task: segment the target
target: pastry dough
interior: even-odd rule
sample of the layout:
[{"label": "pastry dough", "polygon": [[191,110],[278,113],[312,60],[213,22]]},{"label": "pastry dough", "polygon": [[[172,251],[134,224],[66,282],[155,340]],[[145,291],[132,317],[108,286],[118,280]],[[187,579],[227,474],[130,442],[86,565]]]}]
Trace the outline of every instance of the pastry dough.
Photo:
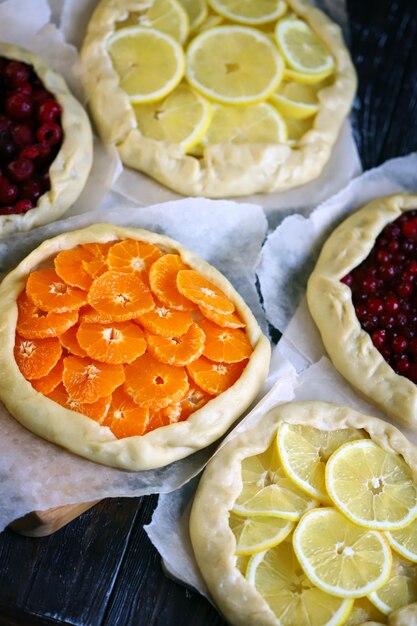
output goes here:
[{"label": "pastry dough", "polygon": [[[266,414],[252,427],[239,433],[228,441],[211,460],[203,474],[193,503],[190,520],[190,534],[195,557],[201,573],[215,602],[228,621],[235,626],[280,626],[281,622],[274,614],[264,599],[236,568],[235,538],[229,526],[229,512],[242,488],[241,465],[243,459],[264,452],[270,445],[281,421],[298,424],[304,424],[327,430],[351,427],[365,430],[374,441],[388,452],[401,454],[412,470],[414,478],[417,482],[417,449],[402,434],[398,429],[379,419],[362,414],[348,407],[336,404],[314,401],[288,403],[275,407]],[[417,605],[409,605],[408,610],[409,625],[417,623]],[[402,623],[396,619],[396,613],[401,614],[403,608],[390,614],[389,622],[391,626]]]},{"label": "pastry dough", "polygon": [[116,22],[125,19],[130,11],[143,10],[149,6],[149,0],[102,0],[92,16],[81,52],[86,88],[89,95],[89,105],[99,132],[104,141],[116,145],[125,165],[144,172],[169,188],[188,196],[224,197],[263,193],[287,189],[306,183],[319,175],[328,159],[343,122],[350,110],[356,87],[356,75],[339,27],[324,14],[305,0],[288,0],[288,5],[317,32],[332,53],[336,63],[335,83],[319,92],[320,107],[312,128],[303,137],[295,149],[286,144],[220,144],[206,147],[202,160],[185,154],[178,145],[161,142],[142,136],[138,129],[133,109],[127,96],[121,88],[106,47],[108,38],[114,31]]},{"label": "pastry dough", "polygon": [[[223,435],[254,399],[269,371],[270,343],[264,335],[247,305],[224,276],[213,267],[175,241],[165,236],[139,229],[123,228],[108,224],[99,224],[61,235],[46,241],[21,262],[4,280],[0,287],[0,369],[2,373],[0,380],[0,397],[12,415],[31,431],[80,455],[103,464],[130,470],[142,470],[160,467],[189,455],[207,446]],[[73,248],[81,243],[113,241],[130,238],[151,242],[170,252],[177,252],[184,262],[202,274],[221,289],[233,303],[246,325],[246,332],[254,350],[240,378],[226,391],[192,414],[187,420],[156,429],[144,435],[117,439],[108,428],[79,413],[66,409],[37,392],[23,376],[18,368],[13,355],[17,314],[16,299],[25,286],[28,274],[43,265],[61,250]]]},{"label": "pastry dough", "polygon": [[417,207],[417,195],[400,194],[373,201],[344,221],[332,234],[324,245],[315,268],[309,279],[307,290],[307,301],[312,316],[320,332],[325,347],[334,365],[345,378],[366,397],[388,414],[407,426],[417,428],[417,387],[412,381],[395,373],[380,353],[374,346],[370,337],[362,328],[357,318],[352,301],[350,288],[339,281],[367,257],[373,248],[376,238],[385,226],[400,216],[403,212]]},{"label": "pastry dough", "polygon": [[47,66],[40,57],[24,49],[8,44],[0,43],[0,56],[30,64],[46,89],[52,93],[61,106],[63,111],[61,119],[63,134],[63,141],[59,151],[49,170],[50,182],[50,189],[40,197],[35,207],[24,214],[0,215],[0,236],[3,236],[32,229],[55,220],[71,207],[80,194],[84,186],[92,165],[93,153],[93,139],[90,123],[87,115],[83,108],[71,94],[63,78]]}]

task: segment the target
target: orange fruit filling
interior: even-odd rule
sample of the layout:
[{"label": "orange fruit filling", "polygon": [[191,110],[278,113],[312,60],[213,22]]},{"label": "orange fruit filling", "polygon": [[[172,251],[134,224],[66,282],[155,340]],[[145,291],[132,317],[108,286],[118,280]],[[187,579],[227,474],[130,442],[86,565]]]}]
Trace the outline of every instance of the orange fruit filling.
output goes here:
[{"label": "orange fruit filling", "polygon": [[48,267],[30,272],[25,289],[17,299],[18,314],[14,352],[16,363],[23,375],[37,391],[66,408],[80,413],[109,428],[116,438],[143,435],[155,429],[185,420],[215,397],[228,389],[241,375],[253,350],[245,330],[245,325],[233,303],[224,292],[184,262],[179,254],[167,252],[148,242],[127,239],[103,243],[88,243],[58,253]]}]

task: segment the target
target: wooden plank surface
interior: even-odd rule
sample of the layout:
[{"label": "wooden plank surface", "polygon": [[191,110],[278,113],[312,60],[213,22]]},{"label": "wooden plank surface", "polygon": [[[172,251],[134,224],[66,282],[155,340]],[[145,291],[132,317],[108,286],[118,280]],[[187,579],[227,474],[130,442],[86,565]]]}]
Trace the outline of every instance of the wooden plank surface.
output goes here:
[{"label": "wooden plank surface", "polygon": [[[144,498],[104,500],[52,536],[41,539],[22,537],[8,530],[0,535],[0,626],[46,626],[54,624],[81,626],[172,626],[180,622],[182,626],[225,626],[225,622],[206,600],[165,578],[160,565],[160,559],[143,530],[143,525],[150,521],[158,497],[152,496]],[[403,155],[417,149],[417,2],[402,0],[347,0],[351,31],[350,46],[359,77],[359,89],[353,112],[354,131],[364,168],[369,169],[392,157]]]}]

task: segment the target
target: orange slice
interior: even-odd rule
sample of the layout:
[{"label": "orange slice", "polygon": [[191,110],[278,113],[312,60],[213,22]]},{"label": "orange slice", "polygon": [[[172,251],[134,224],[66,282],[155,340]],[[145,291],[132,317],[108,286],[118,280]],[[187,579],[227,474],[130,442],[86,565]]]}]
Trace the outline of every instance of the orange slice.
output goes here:
[{"label": "orange slice", "polygon": [[88,358],[81,358],[77,356],[69,356],[64,359],[64,364],[63,383],[69,395],[72,399],[81,403],[91,403],[95,402],[100,398],[108,396],[119,386],[124,383],[125,377],[124,370],[122,365],[114,364],[101,363]]},{"label": "orange slice", "polygon": [[149,432],[158,428],[163,427],[169,425],[178,420],[172,420],[169,413],[165,408],[154,412],[150,414],[148,423],[147,425],[146,432]]},{"label": "orange slice", "polygon": [[165,337],[178,337],[185,334],[189,328],[193,323],[193,319],[189,311],[182,311],[171,309],[162,303],[156,301],[154,309],[139,316],[136,321],[140,322],[143,327],[151,333]]},{"label": "orange slice", "polygon": [[28,340],[16,335],[14,354],[16,362],[23,376],[28,380],[39,379],[47,375],[57,363],[61,356],[62,352],[62,348],[58,338],[34,339]]},{"label": "orange slice", "polygon": [[105,314],[101,313],[88,304],[87,306],[82,308],[79,313],[79,318],[80,322],[97,323],[105,324],[113,321],[111,314]]},{"label": "orange slice", "polygon": [[245,332],[241,329],[223,328],[218,326],[207,320],[202,320],[198,325],[203,331],[206,337],[205,345],[203,352],[204,356],[213,361],[220,362],[235,363],[243,360],[249,358],[253,351],[253,349]]},{"label": "orange slice", "polygon": [[83,403],[72,398],[71,398],[63,384],[59,384],[51,393],[47,395],[48,398],[66,408],[82,414],[100,423],[101,423],[106,415],[111,400],[111,396],[103,397],[92,403]]},{"label": "orange slice", "polygon": [[26,292],[22,292],[17,299],[18,313],[18,317],[16,327],[18,334],[27,339],[54,337],[60,335],[65,332],[77,322],[79,312],[75,310],[62,313],[47,312],[43,311],[30,301],[27,296]]},{"label": "orange slice", "polygon": [[156,428],[181,421],[185,421],[192,413],[201,408],[213,397],[197,387],[193,381],[189,381],[190,387],[185,397],[177,403],[173,403],[162,409],[151,414],[147,430],[152,430]]},{"label": "orange slice", "polygon": [[107,259],[108,252],[115,242],[108,242],[106,243],[91,243],[83,244],[79,247],[91,253],[92,256],[91,260],[82,260],[82,266],[85,271],[91,278],[95,278],[108,269],[106,261]]},{"label": "orange slice", "polygon": [[197,324],[193,323],[185,334],[177,338],[171,337],[164,337],[147,333],[146,337],[149,351],[157,360],[169,365],[182,366],[190,363],[200,357],[203,352],[205,341],[205,334]]},{"label": "orange slice", "polygon": [[126,363],[130,363],[143,354],[146,349],[146,343],[142,329],[136,324],[128,321],[126,322],[115,322],[111,324],[81,323],[77,332],[77,339],[80,346],[90,357],[101,362],[119,364]]},{"label": "orange slice", "polygon": [[36,306],[45,311],[52,311],[58,313],[74,310],[77,310],[87,302],[87,295],[84,291],[66,284],[53,269],[41,269],[31,273],[28,278],[26,286],[26,291],[29,298]]},{"label": "orange slice", "polygon": [[62,382],[63,368],[63,359],[59,359],[57,363],[50,371],[47,375],[41,378],[32,381],[32,386],[40,393],[44,395],[48,395]]},{"label": "orange slice", "polygon": [[93,257],[92,253],[84,248],[74,248],[76,249],[63,250],[55,257],[54,262],[55,270],[59,277],[67,284],[81,289],[87,291],[91,285],[93,279],[85,270],[83,266],[83,261],[89,262]]},{"label": "orange slice", "polygon": [[229,328],[242,328],[246,326],[246,325],[240,318],[236,313],[224,314],[217,313],[215,310],[206,308],[205,306],[200,305],[199,308],[204,317],[208,319],[213,322],[219,326]]},{"label": "orange slice", "polygon": [[125,388],[129,395],[141,406],[155,410],[163,408],[174,402],[179,401],[184,396],[188,389],[188,378],[185,368],[167,365],[156,360],[147,352],[125,368],[126,376]]},{"label": "orange slice", "polygon": [[125,321],[149,311],[155,307],[154,302],[150,291],[137,274],[129,274],[112,270],[108,270],[94,280],[88,294],[88,303],[99,312],[106,315],[110,315],[114,321]]},{"label": "orange slice", "polygon": [[109,409],[105,418],[102,423],[103,426],[108,426],[112,432],[117,438],[121,438],[145,434],[149,420],[149,410],[142,407],[135,403],[131,397],[124,391],[123,387],[119,387],[114,391]]},{"label": "orange slice", "polygon": [[75,325],[66,332],[59,337],[62,346],[71,354],[82,357],[86,357],[87,353],[83,350],[79,344],[77,337],[78,325]]},{"label": "orange slice", "polygon": [[132,239],[128,239],[115,244],[110,248],[107,259],[108,268],[123,272],[137,272],[141,274],[148,273],[151,266],[157,259],[161,257],[162,253],[159,248],[152,244],[145,242]]},{"label": "orange slice", "polygon": [[182,295],[196,304],[213,310],[221,314],[228,314],[233,312],[235,308],[234,305],[219,288],[209,281],[198,272],[191,270],[180,270],[177,275],[177,288]]},{"label": "orange slice", "polygon": [[183,262],[178,254],[166,254],[159,258],[151,267],[149,273],[150,287],[152,292],[165,304],[177,310],[189,310],[195,308],[189,299],[185,297],[178,291],[176,283],[177,275],[179,271],[189,268]]},{"label": "orange slice", "polygon": [[190,364],[186,368],[188,373],[196,385],[208,393],[214,396],[219,394],[225,391],[239,379],[247,363],[247,360],[236,363],[216,363],[203,356]]}]

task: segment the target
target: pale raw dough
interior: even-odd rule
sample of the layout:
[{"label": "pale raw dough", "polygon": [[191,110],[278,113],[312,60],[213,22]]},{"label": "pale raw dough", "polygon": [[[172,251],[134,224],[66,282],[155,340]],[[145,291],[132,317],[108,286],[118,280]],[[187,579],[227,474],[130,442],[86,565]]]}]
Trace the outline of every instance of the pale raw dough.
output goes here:
[{"label": "pale raw dough", "polygon": [[[280,422],[309,425],[326,430],[331,430],[350,427],[365,430],[374,441],[388,452],[401,454],[412,470],[414,478],[417,482],[417,448],[410,443],[398,429],[379,419],[362,414],[348,407],[336,404],[314,401],[288,403],[277,406],[264,415],[254,426],[238,434],[222,447],[209,463],[201,478],[193,504],[190,519],[190,534],[195,557],[201,573],[214,600],[225,617],[234,626],[281,626],[280,620],[276,617],[263,598],[242,575],[235,565],[235,538],[229,526],[229,512],[242,488],[241,465],[244,458],[264,452],[272,442]],[[415,621],[408,624],[417,624],[417,605],[410,605],[409,609]],[[394,612],[390,618],[390,624],[396,625]]]},{"label": "pale raw dough", "polygon": [[142,171],[168,187],[187,196],[226,197],[270,192],[287,189],[306,183],[319,175],[328,159],[343,122],[350,110],[356,87],[356,75],[339,27],[324,14],[305,0],[288,0],[289,9],[294,11],[316,31],[329,48],[336,62],[335,83],[319,92],[320,107],[312,128],[303,137],[295,149],[286,144],[220,144],[207,147],[201,160],[184,154],[178,145],[161,142],[142,136],[138,129],[133,109],[126,94],[119,86],[119,80],[108,53],[106,42],[114,31],[116,22],[125,19],[130,11],[146,10],[153,0],[101,0],[91,18],[81,52],[85,86],[89,96],[89,106],[100,134],[104,141],[116,145],[123,161],[127,166]]},{"label": "pale raw dough", "polygon": [[324,245],[315,268],[309,279],[307,290],[307,301],[312,316],[320,332],[325,347],[334,365],[345,378],[368,399],[389,415],[408,427],[417,428],[417,386],[408,379],[395,373],[373,344],[369,334],[362,329],[356,315],[352,301],[350,289],[339,280],[366,259],[372,250],[377,237],[385,226],[400,216],[402,212],[417,208],[417,194],[399,194],[373,201],[346,219],[332,234]]},{"label": "pale raw dough", "polygon": [[60,149],[55,159],[51,164],[49,172],[51,189],[40,197],[35,207],[24,214],[0,215],[0,237],[18,232],[29,230],[55,220],[71,207],[80,194],[85,184],[92,165],[93,153],[93,140],[91,127],[87,114],[77,100],[71,95],[63,78],[47,66],[45,62],[38,56],[28,51],[13,45],[0,43],[0,56],[24,62],[32,66],[35,72],[44,84],[45,88],[51,92],[62,107],[63,111],[61,118],[63,133],[63,141]]},{"label": "pale raw dough", "polygon": [[[191,454],[207,446],[223,435],[255,398],[268,372],[270,357],[270,343],[263,334],[250,309],[226,278],[217,270],[175,241],[165,236],[139,229],[118,227],[110,224],[97,224],[84,229],[63,234],[44,242],[18,265],[2,282],[0,290],[0,397],[12,415],[31,431],[82,456],[106,465],[135,471],[161,467]],[[169,252],[179,253],[183,261],[202,274],[219,287],[235,305],[246,326],[247,333],[254,350],[240,378],[226,391],[195,412],[185,421],[159,428],[143,436],[135,436],[117,440],[108,428],[81,414],[64,408],[36,391],[20,372],[15,361],[13,353],[17,315],[16,298],[24,288],[29,273],[55,256],[59,251],[76,247],[80,243],[121,240],[131,238],[154,243]]]}]

